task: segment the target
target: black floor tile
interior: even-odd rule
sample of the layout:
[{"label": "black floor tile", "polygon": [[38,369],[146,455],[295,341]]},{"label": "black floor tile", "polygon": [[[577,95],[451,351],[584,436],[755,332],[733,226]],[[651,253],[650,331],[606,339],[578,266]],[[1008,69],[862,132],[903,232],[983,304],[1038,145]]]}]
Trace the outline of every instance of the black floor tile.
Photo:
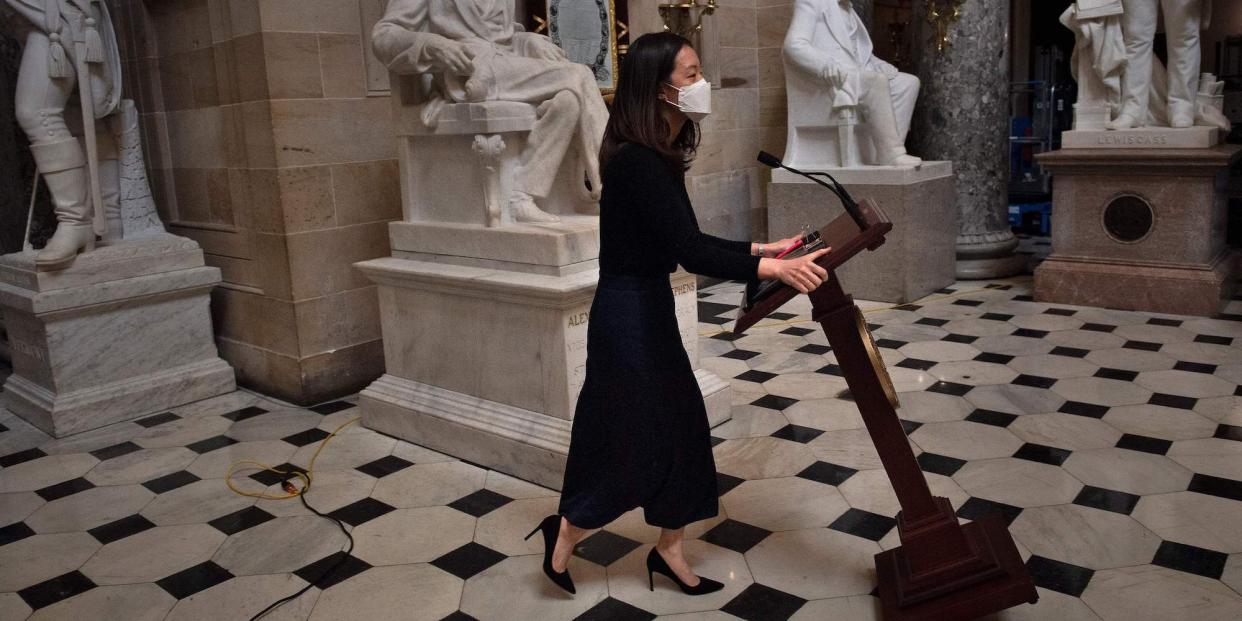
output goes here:
[{"label": "black floor tile", "polygon": [[504,560],[506,556],[501,553],[474,542],[470,542],[432,561],[431,564],[436,567],[465,580],[479,573]]},{"label": "black floor tile", "polygon": [[945,476],[951,476],[967,463],[965,460],[950,457],[927,452],[923,452],[917,457],[917,461],[920,467],[923,471],[939,474]]},{"label": "black floor tile", "polygon": [[1092,331],[1108,333],[1114,332],[1117,326],[1113,325],[1096,323],[1086,323],[1079,329],[1087,331]]},{"label": "black floor tile", "polygon": [[85,592],[95,587],[95,583],[76,570],[21,590],[17,593],[32,609],[38,610],[63,600]]},{"label": "black floor tile", "polygon": [[1117,380],[1127,382],[1133,382],[1137,377],[1138,373],[1133,371],[1118,369],[1104,367],[1097,370],[1093,377]]},{"label": "black floor tile", "polygon": [[934,361],[923,360],[914,358],[906,358],[896,363],[895,366],[905,368],[913,369],[922,371],[926,371],[933,367],[938,363]]},{"label": "black floor tile", "polygon": [[224,435],[217,436],[189,444],[186,448],[200,454],[204,454],[236,443],[239,441]]},{"label": "black floor tile", "polygon": [[29,461],[43,457],[47,455],[45,452],[37,448],[34,448],[13,453],[0,457],[0,467],[7,468]]},{"label": "black floor tile", "polygon": [[765,372],[751,369],[744,372],[736,376],[735,379],[757,383],[762,383],[778,376],[775,374]]},{"label": "black floor tile", "polygon": [[1073,316],[1077,311],[1072,309],[1054,308],[1049,308],[1044,311],[1043,314],[1063,316]]},{"label": "black floor tile", "polygon": [[1019,385],[1045,389],[1049,389],[1056,383],[1057,379],[1025,374],[1020,374],[1009,383],[1015,385]]},{"label": "black floor tile", "polygon": [[735,349],[721,355],[720,357],[745,361],[760,355],[758,352],[756,352],[740,349]]},{"label": "black floor tile", "polygon": [[896,526],[896,522],[894,518],[854,508],[850,508],[833,522],[829,525],[831,529],[874,541],[878,541]]},{"label": "black floor tile", "polygon": [[1150,404],[1182,409],[1191,410],[1195,407],[1197,400],[1196,398],[1184,396],[1161,393],[1154,393],[1148,402]]},{"label": "black floor tile", "polygon": [[1121,346],[1124,348],[1154,352],[1158,351],[1162,348],[1162,344],[1135,340],[1128,340]]},{"label": "black floor tile", "polygon": [[0,433],[6,432],[10,429],[8,427],[2,424],[0,424]]},{"label": "black floor tile", "polygon": [[368,497],[340,508],[327,514],[355,527],[393,511],[394,507],[373,498]]},{"label": "black floor tile", "polygon": [[1197,473],[1193,475],[1188,490],[1190,491],[1238,501],[1242,501],[1242,482],[1230,479]]},{"label": "black floor tile", "polygon": [[355,468],[358,470],[376,478],[381,478],[402,470],[413,465],[413,463],[399,457],[393,455],[389,455]]},{"label": "black floor tile", "polygon": [[179,416],[171,412],[165,412],[134,421],[139,425],[143,427],[148,428],[156,426],[180,419]]},{"label": "black floor tile", "polygon": [[799,472],[796,476],[806,479],[830,485],[837,486],[844,482],[857,473],[858,470],[821,461],[818,461]]},{"label": "black floor tile", "polygon": [[1077,358],[1083,358],[1090,353],[1089,350],[1062,346],[1056,346],[1049,353],[1054,355]]},{"label": "black floor tile", "polygon": [[[306,582],[314,584],[321,589],[326,589],[370,569],[371,565],[353,556],[346,556],[343,551],[339,551],[307,565],[293,573]],[[339,561],[340,565],[333,568]]]},{"label": "black floor tile", "polygon": [[1234,396],[1242,396],[1242,384],[1241,384],[1236,387],[1234,392]]},{"label": "black floor tile", "polygon": [[234,577],[229,571],[211,561],[207,561],[157,581],[156,584],[178,599],[182,599],[226,581]]},{"label": "black floor tile", "polygon": [[355,407],[355,405],[346,401],[339,400],[336,401],[320,404],[307,408],[309,410],[325,416],[341,411]]},{"label": "black floor tile", "polygon": [[772,437],[783,439],[805,444],[810,442],[824,433],[822,430],[791,424],[782,428],[771,434]]},{"label": "black floor tile", "polygon": [[778,321],[784,321],[795,318],[797,316],[795,314],[782,312],[773,312],[768,315],[768,318]]},{"label": "black floor tile", "polygon": [[979,319],[999,321],[1007,321],[1013,318],[1013,315],[1009,314],[997,313],[988,312],[980,315]]},{"label": "black floor tile", "polygon": [[700,322],[709,323],[722,324],[732,320],[731,318],[721,318],[717,316],[727,313],[731,313],[738,308],[734,305],[710,302],[699,300],[697,304],[697,313]]},{"label": "black floor tile", "polygon": [[155,527],[153,523],[140,514],[135,514],[91,529],[87,532],[104,545],[145,531]]},{"label": "black floor tile", "polygon": [[808,344],[796,349],[798,352],[816,355],[822,355],[832,351],[831,347],[817,344]]},{"label": "black floor tile", "polygon": [[702,535],[700,539],[721,547],[744,554],[767,537],[772,532],[765,529],[731,519],[727,519]]},{"label": "black floor tile", "polygon": [[1151,563],[1160,566],[1217,580],[1221,579],[1228,557],[1225,553],[1170,541],[1162,541]]},{"label": "black floor tile", "polygon": [[1161,318],[1157,318],[1153,317],[1148,320],[1146,324],[1169,327],[1180,327],[1184,323],[1180,320]]},{"label": "black floor tile", "polygon": [[1213,335],[1197,335],[1194,340],[1195,342],[1218,345],[1229,346],[1232,344],[1233,338]]},{"label": "black floor tile", "polygon": [[207,523],[227,535],[232,535],[276,518],[273,515],[255,506],[253,506],[213,519]]},{"label": "black floor tile", "polygon": [[843,372],[838,364],[828,364],[814,371],[817,373],[839,377],[843,377]]},{"label": "black floor tile", "polygon": [[1050,332],[1042,330],[1020,328],[1011,333],[1011,335],[1015,336],[1041,339],[1047,336]]},{"label": "black floor tile", "polygon": [[574,619],[574,621],[650,621],[656,618],[656,615],[614,598],[606,597],[605,599]]},{"label": "black floor tile", "polygon": [[1172,444],[1171,441],[1134,434],[1124,434],[1115,445],[1115,447],[1159,455],[1166,455]]},{"label": "black floor tile", "polygon": [[197,476],[187,471],[179,471],[141,483],[144,487],[157,494],[161,494],[178,488],[200,480]]},{"label": "black floor tile", "polygon": [[780,331],[780,333],[788,335],[797,336],[804,336],[812,333],[815,331],[810,329],[798,327],[794,326],[796,327],[791,327],[784,330]]},{"label": "black floor tile", "polygon": [[90,454],[102,461],[104,461],[142,450],[141,446],[127,441],[90,452]]},{"label": "black floor tile", "polygon": [[606,530],[600,530],[580,541],[574,548],[574,555],[605,567],[610,565],[638,548],[642,544],[633,540]]},{"label": "black floor tile", "polygon": [[237,422],[258,416],[269,412],[265,409],[257,406],[249,406],[247,407],[232,411],[222,415],[224,417]]},{"label": "black floor tile", "polygon": [[898,419],[901,425],[906,436],[908,436],[914,433],[917,429],[923,425],[923,423],[904,419]]},{"label": "black floor tile", "polygon": [[1085,486],[1073,501],[1073,504],[1090,507],[1126,515],[1130,515],[1139,500],[1140,496],[1123,492],[1090,486]]},{"label": "black floor tile", "polygon": [[30,527],[21,521],[0,528],[0,546],[7,545],[37,534]]},{"label": "black floor tile", "polygon": [[785,621],[797,612],[807,601],[801,598],[758,583],[753,583],[719,610],[725,613],[738,617],[746,621]]},{"label": "black floor tile", "polygon": [[781,411],[797,403],[798,400],[777,395],[768,394],[750,403],[751,405]]},{"label": "black floor tile", "polygon": [[925,389],[929,392],[959,396],[963,396],[972,390],[974,386],[945,381],[938,381]]},{"label": "black floor tile", "polygon": [[725,439],[714,436],[710,436],[710,443],[713,448],[718,445],[726,441]]},{"label": "black floor tile", "polygon": [[969,344],[975,342],[979,337],[969,335],[955,334],[951,333],[941,339],[942,341]]},{"label": "black floor tile", "polygon": [[1217,368],[1217,365],[1192,362],[1180,361],[1175,364],[1174,369],[1175,370],[1207,374],[1214,374]]},{"label": "black floor tile", "polygon": [[1058,410],[1058,412],[1099,419],[1103,417],[1111,407],[1102,405],[1072,401],[1066,401]]},{"label": "black floor tile", "polygon": [[955,293],[956,289],[945,287],[947,288],[942,288],[935,291],[934,293],[945,295]]},{"label": "black floor tile", "polygon": [[45,500],[49,502],[91,489],[96,486],[84,478],[79,477],[74,479],[40,489],[35,492]]},{"label": "black floor tile", "polygon": [[[270,486],[282,481],[291,475],[284,475],[268,470],[263,470],[250,475],[250,478],[266,486]],[[305,474],[306,470],[299,466],[286,462],[273,467],[277,470],[285,472],[300,472]],[[296,483],[300,482],[299,478],[292,476]]]},{"label": "black floor tile", "polygon": [[298,447],[305,446],[322,440],[330,435],[328,432],[317,428],[313,428],[287,436],[281,440]]},{"label": "black floor tile", "polygon": [[485,515],[513,501],[513,499],[488,489],[481,489],[448,504],[448,506],[477,518]]},{"label": "black floor tile", "polygon": [[893,349],[898,349],[908,344],[907,342],[893,339],[883,339],[883,338],[875,341],[876,346],[880,348]]},{"label": "black floor tile", "polygon": [[1016,415],[995,411],[983,409],[976,409],[965,419],[969,421],[1005,428],[1018,418]]},{"label": "black floor tile", "polygon": [[952,302],[953,305],[976,307],[982,305],[984,302],[980,300],[976,300],[970,299],[962,298]]},{"label": "black floor tile", "polygon": [[903,304],[898,306],[894,307],[894,310],[908,311],[913,312],[923,307],[917,304]]},{"label": "black floor tile", "polygon": [[1013,360],[1014,356],[988,352],[982,352],[972,360],[978,361],[1005,365],[1006,364]]},{"label": "black floor tile", "polygon": [[1011,524],[1021,513],[1023,509],[1019,507],[975,497],[970,497],[957,511],[957,516],[974,521],[990,515],[999,515],[1007,524]]},{"label": "black floor tile", "polygon": [[744,482],[746,480],[719,472],[716,473],[718,495],[723,496],[736,487]]},{"label": "black floor tile", "polygon": [[1219,424],[1213,436],[1214,438],[1238,441],[1242,441],[1242,426],[1237,426],[1225,424]]},{"label": "black floor tile", "polygon": [[479,621],[479,620],[459,610],[458,610],[440,619],[439,621]]},{"label": "black floor tile", "polygon": [[1057,466],[1061,466],[1069,457],[1072,451],[1033,443],[1026,443],[1016,451],[1012,457]]},{"label": "black floor tile", "polygon": [[713,339],[728,342],[732,342],[740,339],[747,335],[744,334],[725,331],[721,332],[709,337]]},{"label": "black floor tile", "polygon": [[943,326],[949,322],[948,320],[928,317],[924,317],[914,322],[916,324],[937,327]]},{"label": "black floor tile", "polygon": [[1027,563],[1028,569],[1036,585],[1051,590],[1075,597],[1079,597],[1086,588],[1094,574],[1093,570],[1039,556],[1031,556]]}]

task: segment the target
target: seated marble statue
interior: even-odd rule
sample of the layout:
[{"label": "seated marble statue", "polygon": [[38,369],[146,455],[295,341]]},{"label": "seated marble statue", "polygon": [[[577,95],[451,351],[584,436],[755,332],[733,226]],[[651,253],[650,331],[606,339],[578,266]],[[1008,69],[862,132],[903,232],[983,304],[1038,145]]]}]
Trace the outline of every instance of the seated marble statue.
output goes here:
[{"label": "seated marble statue", "polygon": [[[432,91],[421,118],[432,125],[444,104],[495,101],[524,102],[536,106],[536,119],[521,154],[514,187],[506,200],[515,220],[523,222],[554,222],[559,218],[538,208],[537,203],[548,196],[563,162],[575,161],[583,168],[577,177],[589,182],[591,199],[597,200],[600,187],[598,153],[608,115],[591,69],[569,61],[563,51],[544,35],[524,32],[514,20],[513,2],[505,0],[390,0],[385,14],[372,31],[373,51],[396,74],[431,74]],[[576,147],[577,158],[565,158],[570,146]]]},{"label": "seated marble statue", "polygon": [[[832,133],[823,131],[825,127],[859,124],[865,131],[858,144],[863,164],[894,166],[917,166],[922,160],[907,153],[904,145],[919,88],[919,79],[872,55],[873,45],[866,28],[848,0],[797,0],[783,49],[786,73],[789,114],[789,139],[785,160],[796,166],[797,162],[820,160],[811,151],[837,148]],[[838,165],[849,166],[852,162],[844,161]]]}]

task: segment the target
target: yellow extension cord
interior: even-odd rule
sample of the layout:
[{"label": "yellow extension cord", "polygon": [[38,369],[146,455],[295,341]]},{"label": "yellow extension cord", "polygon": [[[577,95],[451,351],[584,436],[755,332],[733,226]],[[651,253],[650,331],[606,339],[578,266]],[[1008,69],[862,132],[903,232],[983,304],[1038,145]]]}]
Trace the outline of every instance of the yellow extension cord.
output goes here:
[{"label": "yellow extension cord", "polygon": [[[316,460],[328,442],[332,439],[343,429],[349,425],[359,421],[361,417],[355,417],[339,426],[330,434],[322,440],[312,457],[305,472],[295,470],[289,471],[253,460],[240,460],[233,463],[226,474],[226,484],[231,491],[242,496],[273,500],[284,500],[296,498],[310,490]],[[250,466],[261,471],[269,471],[283,476],[300,478],[305,483],[299,490],[295,487],[296,491],[287,493],[279,496],[262,492],[250,492],[244,491],[235,486],[232,479],[235,472],[245,466]]]}]

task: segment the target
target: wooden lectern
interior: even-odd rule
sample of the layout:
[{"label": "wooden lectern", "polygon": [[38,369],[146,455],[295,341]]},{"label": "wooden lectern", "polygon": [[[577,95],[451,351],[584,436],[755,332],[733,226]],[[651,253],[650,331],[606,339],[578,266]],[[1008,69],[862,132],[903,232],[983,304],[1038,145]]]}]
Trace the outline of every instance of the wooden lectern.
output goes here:
[{"label": "wooden lectern", "polygon": [[[821,237],[832,250],[816,261],[830,273],[827,281],[809,295],[813,308],[813,319],[822,326],[902,508],[897,518],[901,546],[875,556],[884,619],[888,621],[942,621],[971,619],[1038,599],[1034,585],[1001,516],[989,516],[961,526],[947,497],[933,497],[895,412],[900,403],[859,308],[842,289],[833,270],[863,251],[881,247],[893,225],[879,207],[867,198],[818,231]],[[768,283],[745,301],[733,331],[740,334],[798,294],[787,286]]]}]

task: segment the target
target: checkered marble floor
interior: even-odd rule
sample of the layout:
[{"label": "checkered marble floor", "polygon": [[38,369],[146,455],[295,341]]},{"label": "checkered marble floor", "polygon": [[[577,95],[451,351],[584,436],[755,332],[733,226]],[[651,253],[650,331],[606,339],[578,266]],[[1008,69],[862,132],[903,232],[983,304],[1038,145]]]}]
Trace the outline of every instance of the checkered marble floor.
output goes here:
[{"label": "checkered marble floor", "polygon": [[[1034,303],[1028,277],[990,283],[964,282],[899,308],[861,302],[900,397],[905,428],[934,494],[948,497],[963,521],[994,511],[1004,515],[1039,588],[1040,600],[994,616],[1006,620],[1226,620],[1242,616],[1242,301],[1215,320]],[[349,427],[322,452],[309,502],[348,523],[358,544],[340,570],[268,619],[567,619],[879,619],[872,555],[899,544],[894,519],[898,506],[829,348],[802,297],[740,338],[725,331],[741,292],[728,283],[699,293],[702,364],[733,384],[733,420],[713,430],[721,496],[720,517],[690,527],[687,551],[699,573],[724,581],[727,588],[711,596],[687,598],[662,579],[648,592],[642,560],[658,533],[633,512],[582,542],[571,568],[580,592],[571,599],[540,575],[540,543],[521,537],[557,505],[556,493],[356,426]],[[358,414],[352,398],[301,409],[244,391],[237,393],[56,441],[0,410],[0,619],[243,619],[312,581],[340,557],[344,535],[294,501],[255,500],[230,493],[222,479],[230,463],[241,459],[304,466],[325,434]],[[275,490],[278,481],[259,473],[241,479],[248,490]]]}]

